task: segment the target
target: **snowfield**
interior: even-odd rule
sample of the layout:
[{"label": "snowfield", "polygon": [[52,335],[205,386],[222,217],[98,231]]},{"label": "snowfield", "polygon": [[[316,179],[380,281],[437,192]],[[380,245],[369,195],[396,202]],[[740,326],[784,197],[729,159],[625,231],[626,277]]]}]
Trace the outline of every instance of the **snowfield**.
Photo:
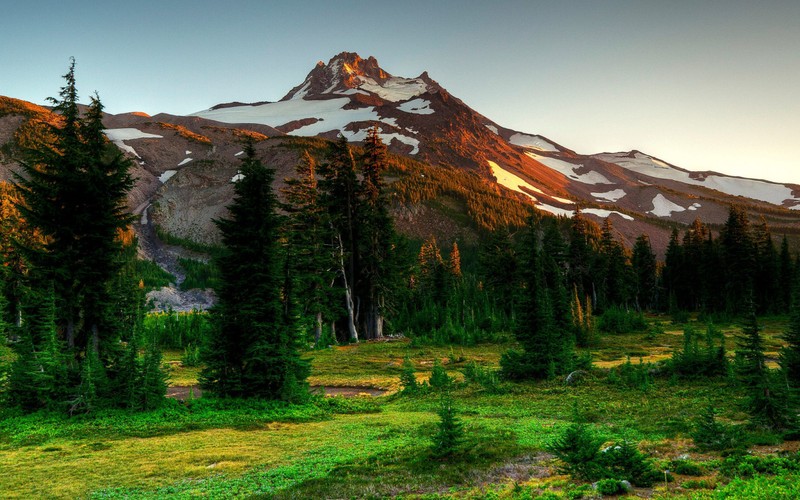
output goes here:
[{"label": "snowfield", "polygon": [[[419,152],[419,140],[397,133],[383,133],[382,128],[379,127],[379,136],[384,143],[384,144],[389,145],[393,139],[397,140],[412,147],[413,148],[410,154],[415,155]],[[364,141],[367,136],[368,130],[360,130],[356,132],[348,131],[341,131],[342,135],[347,138],[348,141],[353,142],[357,142]]]},{"label": "snowfield", "polygon": [[163,184],[167,182],[170,178],[176,174],[178,172],[175,170],[166,170],[166,171],[162,173],[159,177],[159,181]]},{"label": "snowfield", "polygon": [[368,77],[358,76],[360,83],[357,88],[371,92],[388,101],[395,102],[405,101],[418,96],[427,90],[427,85],[420,79],[413,79],[397,77],[392,77],[385,81],[382,85]]},{"label": "snowfield", "polygon": [[337,99],[307,101],[299,99],[264,104],[257,106],[241,106],[201,111],[190,115],[218,121],[225,123],[252,123],[278,127],[294,121],[311,118],[317,118],[317,122],[299,128],[290,132],[290,135],[304,136],[309,137],[332,131],[342,132],[349,123],[361,121],[379,121],[396,126],[390,119],[384,119],[379,116],[374,107],[368,107],[356,109],[342,109],[351,102],[349,98],[336,98]]},{"label": "snowfield", "polygon": [[436,111],[429,107],[431,103],[425,99],[417,98],[400,104],[397,109],[408,113],[424,115],[432,114]]},{"label": "snowfield", "polygon": [[554,152],[558,152],[557,148],[546,140],[539,136],[525,134],[517,133],[509,138],[509,143],[526,148],[542,151]]},{"label": "snowfield", "polygon": [[686,208],[671,201],[659,193],[652,201],[653,205],[653,209],[649,212],[660,217],[669,217],[672,212],[682,212],[686,210]]},{"label": "snowfield", "polygon": [[535,192],[545,194],[540,190],[518,176],[502,168],[495,162],[489,160],[488,163],[492,171],[492,175],[497,179],[497,183],[507,188],[525,195],[531,198],[532,200],[537,201],[535,197],[520,188],[523,186]]},{"label": "snowfield", "polygon": [[[581,209],[582,214],[590,214],[602,218],[606,218],[613,214],[615,214],[626,220],[632,221],[635,219],[629,215],[616,211],[592,208]],[[573,215],[574,211],[544,204],[537,204],[535,208],[559,216],[563,216],[571,218]]]},{"label": "snowfield", "polygon": [[585,174],[577,174],[575,170],[582,168],[582,164],[574,164],[561,160],[544,156],[528,151],[525,154],[540,163],[562,174],[571,179],[581,183],[594,185],[599,184],[614,184],[601,174],[595,171],[590,171]]},{"label": "snowfield", "polygon": [[589,193],[594,197],[600,201],[616,202],[627,194],[623,189],[616,189],[611,191],[605,192],[595,192]]},{"label": "snowfield", "polygon": [[114,143],[118,148],[135,156],[140,159],[140,157],[134,148],[124,143],[127,140],[131,140],[153,138],[161,139],[163,136],[154,134],[146,133],[134,128],[119,128],[117,129],[104,129],[104,133],[108,139]]},{"label": "snowfield", "polygon": [[493,125],[489,124],[486,124],[485,126],[494,133],[497,134],[499,134],[498,128]]},{"label": "snowfield", "polygon": [[594,156],[600,160],[616,164],[624,168],[656,178],[673,180],[693,185],[702,186],[735,196],[744,196],[778,205],[782,205],[787,200],[800,200],[792,195],[792,190],[784,185],[771,182],[718,175],[709,175],[702,179],[694,179],[690,177],[690,173],[676,169],[664,162],[637,151],[632,159],[624,153],[607,153]]},{"label": "snowfield", "polygon": [[192,158],[186,158],[180,162],[177,166],[182,166],[192,161]]}]

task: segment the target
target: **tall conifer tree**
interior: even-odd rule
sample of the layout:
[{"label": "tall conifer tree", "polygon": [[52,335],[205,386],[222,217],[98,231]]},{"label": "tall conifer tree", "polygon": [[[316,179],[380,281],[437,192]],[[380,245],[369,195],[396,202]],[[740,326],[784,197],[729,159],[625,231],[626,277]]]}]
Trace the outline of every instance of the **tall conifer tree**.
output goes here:
[{"label": "tall conifer tree", "polygon": [[307,364],[300,358],[295,330],[287,323],[282,298],[282,250],[279,243],[281,220],[277,213],[278,201],[272,189],[274,171],[266,167],[257,159],[253,143],[246,144],[241,170],[242,178],[235,185],[235,199],[229,207],[229,218],[215,221],[221,232],[225,252],[217,261],[222,283],[218,291],[218,302],[212,312],[214,331],[202,355],[206,367],[201,374],[201,384],[204,389],[218,396],[257,397],[268,399],[295,399],[303,395],[308,371]]}]

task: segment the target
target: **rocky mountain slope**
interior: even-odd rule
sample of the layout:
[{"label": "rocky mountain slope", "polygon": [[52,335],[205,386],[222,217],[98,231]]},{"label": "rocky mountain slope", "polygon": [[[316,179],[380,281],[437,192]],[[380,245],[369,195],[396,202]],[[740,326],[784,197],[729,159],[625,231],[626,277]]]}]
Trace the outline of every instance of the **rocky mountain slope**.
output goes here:
[{"label": "rocky mountain slope", "polygon": [[[318,139],[332,139],[341,134],[357,144],[371,127],[377,126],[390,151],[447,173],[440,177],[461,187],[440,189],[439,200],[405,200],[396,204],[395,215],[402,230],[418,238],[430,233],[476,240],[480,214],[466,202],[465,190],[481,190],[519,206],[528,205],[552,214],[569,216],[577,206],[597,220],[610,216],[621,237],[629,243],[641,233],[649,233],[656,249],[664,249],[672,224],[687,225],[698,217],[713,226],[724,221],[730,203],[745,204],[753,217],[764,217],[776,233],[800,234],[800,186],[733,177],[711,172],[690,172],[638,151],[581,155],[544,136],[508,129],[471,109],[425,73],[415,78],[396,77],[381,68],[376,60],[345,52],[315,66],[304,80],[277,102],[221,104],[189,116],[125,114],[106,116],[107,136],[134,161],[137,184],[130,197],[130,208],[174,235],[212,244],[218,238],[211,220],[222,215],[232,195],[243,135],[257,138],[260,156],[277,170],[278,188],[283,178],[290,176],[302,150],[308,148],[321,155],[325,144]],[[32,121],[47,120],[48,109],[4,97],[0,104],[0,177],[7,177],[16,143],[24,142]],[[431,170],[426,182],[435,176]]]}]

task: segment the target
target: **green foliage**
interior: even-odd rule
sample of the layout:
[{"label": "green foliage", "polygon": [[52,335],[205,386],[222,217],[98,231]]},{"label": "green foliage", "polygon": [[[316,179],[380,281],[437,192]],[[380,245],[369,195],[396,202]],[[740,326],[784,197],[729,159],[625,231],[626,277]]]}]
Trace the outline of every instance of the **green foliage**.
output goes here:
[{"label": "green foliage", "polygon": [[691,435],[696,447],[701,450],[709,450],[722,451],[735,449],[743,445],[733,427],[722,423],[717,420],[717,413],[713,405],[708,405],[696,420]]},{"label": "green foliage", "polygon": [[180,290],[203,289],[211,288],[216,289],[219,285],[220,275],[213,263],[200,261],[195,259],[179,258],[179,263],[185,272],[185,279],[180,285]]},{"label": "green foliage", "polygon": [[681,350],[675,350],[670,361],[670,367],[673,372],[681,376],[701,376],[706,377],[727,376],[729,366],[725,348],[725,336],[709,322],[702,346],[699,337],[691,325],[687,325],[684,330],[683,346]]},{"label": "green foliage", "polygon": [[601,495],[614,495],[621,494],[627,492],[627,489],[623,483],[619,480],[612,478],[597,480],[596,489],[597,493]]},{"label": "green foliage", "polygon": [[284,301],[282,270],[285,256],[280,243],[281,218],[278,214],[277,198],[272,189],[274,171],[264,166],[257,158],[252,143],[247,143],[241,169],[243,177],[234,187],[236,196],[229,208],[229,218],[216,221],[221,232],[225,251],[216,261],[221,282],[217,290],[218,301],[212,314],[213,329],[202,349],[201,356],[205,365],[200,381],[203,389],[215,395],[227,397],[255,397],[290,400],[302,399],[309,370],[307,362],[300,358],[299,349],[301,339],[295,327],[292,307]]},{"label": "green foliage", "polygon": [[700,476],[704,475],[705,471],[703,467],[692,461],[683,459],[678,459],[670,461],[670,469],[673,473],[688,476]]},{"label": "green foliage", "polygon": [[638,450],[635,444],[628,441],[623,441],[614,444],[602,450],[600,454],[600,462],[609,476],[616,479],[629,481],[633,485],[641,487],[649,487],[663,477],[660,472],[656,470],[648,458]]},{"label": "green foliage", "polygon": [[416,394],[420,389],[420,385],[417,381],[416,376],[416,371],[414,366],[410,359],[406,357],[403,363],[400,376],[400,382],[403,394]]},{"label": "green foliage", "polygon": [[448,457],[454,454],[458,449],[464,438],[465,433],[463,424],[458,417],[450,393],[444,392],[441,397],[437,413],[439,417],[437,434],[433,437],[432,456],[439,459]]},{"label": "green foliage", "polygon": [[220,246],[209,245],[197,242],[196,241],[180,237],[167,232],[159,226],[155,226],[158,238],[164,243],[171,245],[179,246],[191,251],[215,257],[219,255],[222,250]]},{"label": "green foliage", "polygon": [[166,271],[153,261],[140,259],[135,259],[135,275],[141,283],[143,287],[147,290],[157,289],[168,286],[176,281],[175,277]]},{"label": "green foliage", "polygon": [[648,326],[643,314],[640,312],[629,310],[615,306],[606,309],[598,319],[598,327],[601,332],[606,333],[615,334],[626,333],[645,330]]},{"label": "green foliage", "polygon": [[433,367],[429,381],[430,387],[437,390],[446,390],[452,383],[452,381],[445,370],[438,358],[435,358]]},{"label": "green foliage", "polygon": [[595,481],[608,475],[601,461],[600,448],[603,443],[604,439],[595,435],[586,423],[572,423],[557,437],[546,445],[546,449],[557,457],[562,463],[558,469],[560,473],[568,474],[577,479]]},{"label": "green foliage", "polygon": [[490,394],[501,394],[505,392],[498,375],[497,371],[479,365],[473,361],[467,364],[464,368],[462,372],[467,383],[479,385],[485,391]]},{"label": "green foliage", "polygon": [[198,346],[192,344],[188,344],[184,349],[184,352],[181,358],[181,365],[188,367],[196,367],[200,365],[200,350]]},{"label": "green foliage", "polygon": [[612,369],[609,373],[608,380],[610,383],[622,385],[627,387],[639,389],[643,391],[649,390],[653,384],[653,378],[650,372],[653,366],[649,363],[643,363],[641,357],[638,364],[634,365],[628,357],[625,363],[616,368]]},{"label": "green foliage", "polygon": [[199,346],[203,343],[210,332],[211,327],[208,313],[201,311],[178,312],[168,311],[166,312],[150,313],[143,319],[143,335],[148,338],[156,338],[160,346],[167,348],[181,349],[190,345]]}]

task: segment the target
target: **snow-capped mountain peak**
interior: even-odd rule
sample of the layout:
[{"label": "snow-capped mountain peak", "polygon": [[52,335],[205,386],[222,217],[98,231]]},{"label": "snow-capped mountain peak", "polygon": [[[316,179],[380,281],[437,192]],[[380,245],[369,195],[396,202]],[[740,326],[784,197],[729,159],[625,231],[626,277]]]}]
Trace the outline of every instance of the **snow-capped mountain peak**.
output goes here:
[{"label": "snow-capped mountain peak", "polygon": [[374,57],[362,58],[356,53],[343,52],[333,57],[327,64],[320,61],[301,84],[291,90],[281,101],[301,99],[317,99],[335,96],[359,94],[375,96],[386,101],[399,102],[411,99],[418,96],[427,90],[429,79],[424,78],[425,73],[418,78],[405,78],[395,77],[382,69]]}]

